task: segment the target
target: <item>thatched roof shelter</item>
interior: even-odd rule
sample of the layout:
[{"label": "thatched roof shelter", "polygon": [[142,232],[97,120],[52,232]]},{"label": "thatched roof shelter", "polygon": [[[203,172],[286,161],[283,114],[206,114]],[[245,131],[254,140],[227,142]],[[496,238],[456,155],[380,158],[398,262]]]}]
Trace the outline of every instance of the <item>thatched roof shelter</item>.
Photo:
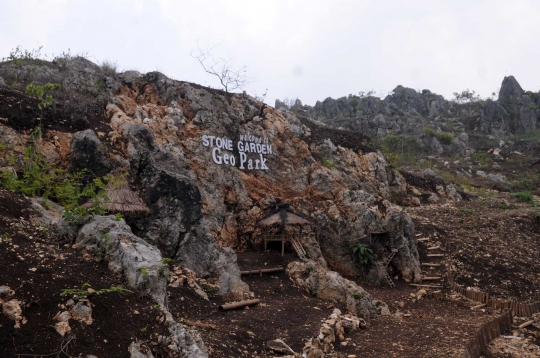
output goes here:
[{"label": "thatched roof shelter", "polygon": [[[116,182],[110,181],[105,188],[108,200],[103,203],[103,209],[110,213],[121,213],[127,216],[141,216],[149,213],[149,209],[137,193],[133,192],[126,181]],[[82,206],[89,207],[93,204],[89,202]]]},{"label": "thatched roof shelter", "polygon": [[[279,234],[267,233],[273,230],[264,230],[267,232],[261,235],[261,237],[264,242],[264,250],[267,251],[267,243],[270,241],[281,241],[281,252],[283,257],[285,250],[285,243],[290,242],[300,258],[303,259],[306,257],[306,252],[301,243],[303,239],[302,231],[305,225],[311,225],[312,223],[309,219],[301,214],[294,212],[288,203],[280,203],[277,208],[267,215],[256,221],[256,226],[260,227],[262,232],[262,227],[269,229],[274,226],[279,227]],[[289,225],[299,227],[299,234],[294,229],[291,233],[286,232],[286,226]]]},{"label": "thatched roof shelter", "polygon": [[281,231],[283,231],[287,225],[297,225],[301,226],[308,225],[312,224],[310,220],[304,217],[300,214],[296,213],[290,208],[290,204],[286,203],[278,204],[278,208],[273,211],[269,214],[258,220],[257,219],[256,225],[264,226],[268,227],[276,225],[280,225]]}]

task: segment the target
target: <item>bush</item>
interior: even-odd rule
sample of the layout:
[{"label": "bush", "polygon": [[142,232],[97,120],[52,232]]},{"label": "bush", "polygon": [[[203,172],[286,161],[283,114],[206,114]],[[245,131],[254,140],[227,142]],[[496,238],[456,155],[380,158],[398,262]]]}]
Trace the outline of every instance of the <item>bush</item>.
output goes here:
[{"label": "bush", "polygon": [[438,140],[443,144],[444,144],[448,145],[452,143],[453,139],[454,138],[452,133],[451,133],[444,132],[437,135]]},{"label": "bush", "polygon": [[[75,221],[84,216],[91,214],[104,214],[105,212],[102,207],[104,202],[108,199],[105,190],[105,184],[103,180],[113,180],[110,177],[96,178],[85,185],[82,180],[86,176],[85,171],[70,173],[62,169],[58,169],[45,158],[37,148],[31,146],[27,148],[25,156],[25,168],[21,179],[16,178],[8,171],[0,173],[0,184],[11,191],[16,192],[29,196],[40,196],[44,198],[53,200],[64,207],[64,214],[67,221]],[[88,208],[83,207],[78,203],[81,201],[90,201],[92,205]]]},{"label": "bush", "polygon": [[428,127],[423,127],[423,132],[428,136],[429,136],[433,137],[437,135],[437,131],[435,129]]},{"label": "bush", "polygon": [[350,247],[353,253],[358,259],[360,264],[365,266],[369,266],[370,265],[374,262],[373,255],[373,250],[366,245],[362,243],[358,243]]},{"label": "bush", "polygon": [[446,145],[448,145],[452,143],[454,137],[452,133],[445,132],[439,133],[434,129],[430,127],[423,127],[424,134],[431,137],[435,137],[442,143]]}]

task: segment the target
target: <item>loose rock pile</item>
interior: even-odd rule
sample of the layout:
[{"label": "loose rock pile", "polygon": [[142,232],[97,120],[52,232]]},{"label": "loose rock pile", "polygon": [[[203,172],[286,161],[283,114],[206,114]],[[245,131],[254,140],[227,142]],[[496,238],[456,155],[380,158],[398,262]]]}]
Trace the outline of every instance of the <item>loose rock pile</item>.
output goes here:
[{"label": "loose rock pile", "polygon": [[76,304],[74,300],[70,299],[65,305],[62,305],[62,307],[68,310],[62,312],[58,312],[53,319],[56,323],[55,324],[55,329],[62,337],[71,332],[71,328],[69,324],[69,320],[72,319],[79,321],[87,325],[91,325],[93,321],[92,318],[92,306],[91,302],[87,299],[79,299]]},{"label": "loose rock pile", "polygon": [[187,286],[193,289],[200,296],[206,300],[209,300],[208,296],[206,292],[219,292],[219,283],[212,279],[208,280],[201,278],[197,278],[195,272],[187,268],[183,267],[179,265],[174,265],[171,276],[170,275],[168,287],[176,287]]},{"label": "loose rock pile", "polygon": [[348,339],[345,338],[345,334],[353,332],[361,328],[363,329],[367,327],[367,323],[362,319],[350,314],[345,314],[343,315],[339,309],[334,309],[333,313],[330,316],[322,325],[318,335],[307,342],[303,350],[303,357],[308,358],[321,358],[334,350],[334,344],[337,340],[341,342],[340,344],[344,346],[348,344]]},{"label": "loose rock pile", "polygon": [[6,286],[0,286],[0,306],[2,309],[2,313],[9,319],[15,321],[15,325],[14,328],[16,329],[20,328],[21,324],[26,324],[27,320],[22,314],[22,310],[17,299],[14,299],[7,301],[2,300],[11,296],[15,292]]}]

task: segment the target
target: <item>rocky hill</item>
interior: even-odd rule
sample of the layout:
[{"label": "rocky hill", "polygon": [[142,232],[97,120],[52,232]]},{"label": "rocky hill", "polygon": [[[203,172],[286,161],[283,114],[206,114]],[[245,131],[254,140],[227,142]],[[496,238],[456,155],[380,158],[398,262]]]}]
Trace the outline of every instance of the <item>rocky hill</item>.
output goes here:
[{"label": "rocky hill", "polygon": [[337,99],[327,98],[323,102],[318,101],[313,107],[303,104],[298,100],[290,107],[277,99],[276,108],[290,109],[297,113],[310,116],[329,126],[359,131],[373,138],[379,138],[391,135],[405,135],[415,138],[418,149],[430,154],[462,154],[469,155],[476,147],[474,143],[469,143],[470,134],[501,136],[532,133],[540,129],[540,94],[529,91],[524,91],[512,75],[503,79],[497,100],[487,99],[483,100],[473,92],[467,90],[457,95],[455,100],[449,101],[427,89],[419,91],[399,85],[384,99],[369,95],[351,95]]},{"label": "rocky hill", "polygon": [[[128,286],[147,292],[160,306],[167,306],[162,260],[169,259],[212,283],[221,295],[249,292],[249,286],[241,280],[235,252],[262,248],[261,234],[268,233],[256,224],[258,219],[285,202],[312,223],[302,238],[305,251],[320,275],[331,269],[347,275],[364,275],[377,282],[385,274],[381,265],[362,266],[351,249],[356,244],[372,244],[372,261],[382,260],[395,247],[400,248],[391,265],[392,274],[411,282],[420,280],[420,270],[413,226],[409,217],[392,200],[406,194],[405,181],[398,171],[389,168],[383,155],[372,148],[367,137],[341,130],[323,130],[311,120],[278,111],[245,94],[230,94],[189,83],[172,80],[157,72],[142,74],[130,71],[118,74],[105,70],[83,58],[58,58],[53,63],[35,59],[6,62],[0,65],[0,127],[2,151],[0,158],[4,184],[27,194],[47,195],[47,201],[32,204],[40,225],[51,228],[55,236],[67,238],[91,254],[105,256],[112,271],[126,275]],[[104,185],[115,177],[125,178],[127,188],[148,210],[143,216],[124,212],[125,219],[94,215],[72,218],[60,206],[54,215],[47,214],[48,202],[62,202],[62,193],[46,191],[56,169],[64,175],[82,173],[82,186],[103,180]],[[354,313],[367,318],[376,313],[375,304],[365,291],[337,275],[332,279],[347,290],[333,298]],[[62,90],[49,92],[54,99],[45,106],[48,93],[28,93],[30,85],[60,84]],[[189,355],[207,348],[194,344],[170,351]],[[174,340],[181,326],[171,323],[169,329]],[[353,301],[346,293],[355,292]]]},{"label": "rocky hill", "polygon": [[[423,234],[441,240],[428,218],[441,205],[461,208],[444,212],[449,226],[461,219],[462,200],[473,200],[494,187],[485,184],[493,174],[498,186],[538,186],[532,168],[527,171],[528,182],[517,180],[524,162],[514,161],[512,152],[525,147],[517,136],[538,126],[537,94],[525,93],[511,76],[505,79],[498,100],[457,104],[425,90],[421,93],[400,86],[384,100],[369,96],[328,99],[312,108],[296,103],[291,109],[278,102],[275,109],[246,94],[234,94],[171,79],[160,73],[116,72],[113,68],[97,65],[82,57],[61,56],[50,62],[35,58],[22,58],[0,63],[0,184],[1,269],[0,278],[0,329],[1,356],[35,355],[158,357],[263,357],[302,351],[310,357],[382,354],[398,348],[402,357],[430,356],[429,344],[410,345],[410,339],[442,329],[437,320],[445,316],[445,329],[464,332],[438,348],[447,356],[461,356],[466,339],[488,316],[478,313],[469,318],[469,309],[420,299],[428,293],[409,287],[427,278],[420,265],[430,249],[417,241]],[[532,272],[521,276],[518,286],[493,287],[497,279],[474,264],[476,255],[458,250],[472,242],[447,234],[452,228],[443,228],[451,242],[437,240],[435,248],[456,256],[455,266],[447,262],[457,281],[507,296],[535,300],[538,280]],[[390,319],[407,328],[391,348],[379,347],[375,338],[386,334]],[[227,313],[216,310],[223,303],[248,299],[262,299],[258,307]],[[537,236],[527,234],[517,242],[535,268],[535,252],[528,247]],[[520,220],[535,226],[536,218],[524,207],[520,207]],[[284,228],[296,238],[285,245],[267,240],[282,237]],[[407,159],[395,143],[421,148]],[[264,279],[262,268],[275,266],[285,269]],[[517,199],[506,194],[503,203],[509,210]],[[509,268],[523,267],[512,263],[513,251],[504,256]],[[358,334],[358,329],[370,326],[374,336]],[[505,173],[479,173],[498,165]],[[539,150],[533,142],[526,142],[531,156]],[[260,276],[241,276],[245,271],[256,270]],[[500,242],[496,229],[491,231],[492,242]],[[499,267],[489,258],[484,264]],[[473,241],[477,236],[461,230]],[[498,196],[489,205],[499,205]]]}]

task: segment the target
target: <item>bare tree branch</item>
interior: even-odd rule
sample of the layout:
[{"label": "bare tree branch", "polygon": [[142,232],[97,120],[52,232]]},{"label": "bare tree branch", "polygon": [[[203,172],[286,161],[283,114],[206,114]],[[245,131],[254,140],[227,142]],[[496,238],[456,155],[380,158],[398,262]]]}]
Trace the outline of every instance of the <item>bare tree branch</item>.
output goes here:
[{"label": "bare tree branch", "polygon": [[218,45],[204,49],[202,49],[197,43],[198,51],[189,55],[193,58],[196,59],[207,73],[217,77],[225,91],[227,93],[236,89],[241,89],[253,80],[247,76],[247,66],[235,68],[233,59],[222,59],[224,58],[215,59],[211,52]]}]

